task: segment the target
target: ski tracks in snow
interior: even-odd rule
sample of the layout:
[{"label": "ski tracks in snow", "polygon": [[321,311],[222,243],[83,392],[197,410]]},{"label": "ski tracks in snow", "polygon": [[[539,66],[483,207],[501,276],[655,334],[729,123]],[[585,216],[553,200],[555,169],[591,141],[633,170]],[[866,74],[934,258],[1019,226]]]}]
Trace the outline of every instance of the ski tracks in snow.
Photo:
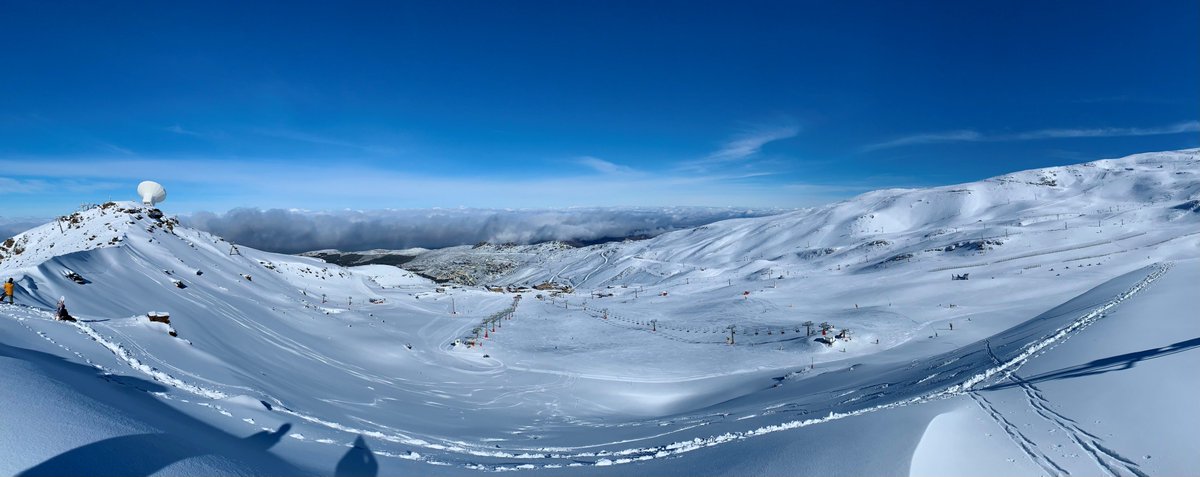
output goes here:
[{"label": "ski tracks in snow", "polygon": [[1036,443],[1020,431],[1019,427],[1007,419],[1003,415],[992,403],[977,392],[972,392],[968,394],[981,409],[1001,427],[1007,435],[1028,459],[1052,477],[1057,477],[1070,475],[1068,471],[1062,467],[1039,449]]},{"label": "ski tracks in snow", "polygon": [[[1035,415],[1062,432],[1109,477],[1123,477],[1128,474],[1137,477],[1149,477],[1135,462],[1102,445],[1102,438],[1083,429],[1077,421],[1053,409],[1050,401],[1037,386],[1021,377],[1014,368],[1006,373],[1002,379],[1010,381],[1021,390],[1022,396]],[[1053,477],[1071,474],[1039,449],[1037,443],[1026,436],[977,390],[969,391],[970,397],[997,423],[1028,458]],[[1004,365],[992,349],[990,340],[985,340],[986,351],[992,362],[998,366]],[[1101,317],[1108,307],[1102,307],[1094,319],[1084,322],[1073,331],[1078,332]],[[1169,268],[1165,266],[1155,272],[1160,276]],[[1137,290],[1144,289],[1150,282],[1144,282]],[[1073,335],[1065,335],[1058,342],[1064,341]]]},{"label": "ski tracks in snow", "polygon": [[1021,389],[1031,408],[1044,420],[1065,432],[1074,443],[1082,450],[1107,474],[1112,477],[1122,477],[1121,468],[1137,477],[1148,477],[1139,467],[1136,463],[1101,445],[1101,438],[1081,428],[1076,421],[1052,409],[1050,403],[1036,386],[1026,381],[1014,372],[1009,375],[1008,379],[1017,384]]},{"label": "ski tracks in snow", "polygon": [[[1136,463],[1101,444],[1102,439],[1080,427],[1075,420],[1051,408],[1051,403],[1037,387],[1021,378],[1015,372],[1006,377],[1021,389],[1023,398],[1032,410],[1038,417],[1061,431],[1109,477],[1122,477],[1126,475],[1132,475],[1136,477],[1148,477]],[[968,394],[982,410],[1003,429],[1005,433],[1028,459],[1049,475],[1056,477],[1071,475],[1066,469],[1047,454],[1041,451],[1038,443],[1019,430],[1019,426],[1007,419],[1001,411],[978,391],[973,391]]]}]

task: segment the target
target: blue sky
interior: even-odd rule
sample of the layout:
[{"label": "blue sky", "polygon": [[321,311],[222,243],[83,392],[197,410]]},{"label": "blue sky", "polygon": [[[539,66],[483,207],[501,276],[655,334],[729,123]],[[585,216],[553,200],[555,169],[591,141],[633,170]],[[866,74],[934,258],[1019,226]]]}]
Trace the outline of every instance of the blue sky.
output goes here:
[{"label": "blue sky", "polygon": [[189,2],[0,2],[0,216],[60,215],[82,202],[132,198],[137,181],[150,177],[166,184],[172,213],[243,207],[352,208],[638,206],[686,205],[795,207],[837,200],[869,189],[955,183],[1017,170],[1151,151],[1200,146],[1200,3],[1191,0],[1142,2],[828,2],[644,2],[626,1],[297,3]]}]

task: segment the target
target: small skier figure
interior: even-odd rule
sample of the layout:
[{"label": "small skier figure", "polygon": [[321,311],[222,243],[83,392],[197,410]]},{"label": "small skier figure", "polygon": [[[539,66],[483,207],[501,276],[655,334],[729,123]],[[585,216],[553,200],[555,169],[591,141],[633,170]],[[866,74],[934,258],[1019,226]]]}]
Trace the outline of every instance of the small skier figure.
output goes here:
[{"label": "small skier figure", "polygon": [[949,329],[951,330],[955,329],[953,327],[953,323],[951,323],[953,322],[949,323]]},{"label": "small skier figure", "polygon": [[0,302],[3,302],[3,298],[7,298],[10,304],[14,304],[14,284],[12,278],[8,278],[5,282],[3,288],[3,295],[0,295]]},{"label": "small skier figure", "polygon": [[65,297],[61,297],[57,304],[56,317],[58,320],[65,321],[69,321],[73,322],[77,320],[69,314],[65,305]]}]

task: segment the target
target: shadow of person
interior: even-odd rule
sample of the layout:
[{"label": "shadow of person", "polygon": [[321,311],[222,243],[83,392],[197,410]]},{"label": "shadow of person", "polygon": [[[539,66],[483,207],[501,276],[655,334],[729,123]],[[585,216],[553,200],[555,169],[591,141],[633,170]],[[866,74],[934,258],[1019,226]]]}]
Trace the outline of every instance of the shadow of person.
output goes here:
[{"label": "shadow of person", "polygon": [[[274,432],[262,431],[244,438],[238,438],[178,410],[153,397],[151,393],[169,391],[162,384],[137,377],[100,372],[96,368],[75,363],[59,356],[35,350],[13,346],[0,342],[0,382],[6,382],[6,371],[28,369],[37,378],[60,383],[75,391],[77,399],[56,405],[63,412],[84,408],[101,407],[115,422],[133,420],[158,431],[109,438],[82,445],[49,458],[17,475],[95,476],[108,475],[132,476],[149,475],[182,460],[199,456],[209,456],[220,465],[233,465],[249,474],[268,475],[301,475],[309,473],[266,451],[280,442],[292,427],[286,423]],[[38,432],[31,438],[73,441],[73,437],[59,436],[53,427],[40,428],[26,424],[4,429],[0,432]],[[20,392],[0,385],[0,393]]]},{"label": "shadow of person", "polygon": [[[67,451],[22,472],[18,476],[60,476],[64,475],[87,476],[146,476],[151,475],[176,462],[189,458],[207,454],[206,449],[192,445],[182,444],[180,439],[161,433],[122,436],[102,440]],[[265,451],[277,443],[292,426],[285,423],[275,432],[261,431],[242,440],[247,451]]]},{"label": "shadow of person", "polygon": [[374,455],[360,434],[356,439],[353,446],[343,457],[337,464],[334,475],[337,477],[375,477],[378,473],[378,464]]},{"label": "shadow of person", "polygon": [[279,442],[291,428],[291,423],[284,423],[279,429],[273,432],[265,431],[261,431],[245,438],[243,440],[247,449],[255,451],[265,451]]}]

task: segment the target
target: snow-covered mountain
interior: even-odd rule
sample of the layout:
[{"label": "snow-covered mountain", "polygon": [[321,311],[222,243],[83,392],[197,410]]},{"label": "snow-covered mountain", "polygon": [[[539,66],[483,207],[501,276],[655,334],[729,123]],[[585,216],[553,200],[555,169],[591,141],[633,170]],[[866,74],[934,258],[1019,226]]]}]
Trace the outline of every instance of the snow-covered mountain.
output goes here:
[{"label": "snow-covered mountain", "polygon": [[[578,473],[594,466],[625,464],[621,474],[762,473],[893,473],[912,469],[955,474],[978,469],[930,458],[970,431],[973,456],[1012,456],[987,465],[985,473],[1135,475],[1184,472],[1195,463],[1183,444],[1200,423],[1184,409],[1197,384],[1156,382],[1198,359],[1188,339],[1200,331],[1183,306],[1200,268],[1200,150],[1184,150],[1016,173],[960,186],[872,192],[840,203],[776,216],[725,221],[644,240],[579,247],[561,245],[460,247],[423,253],[404,266],[453,283],[439,284],[387,264],[346,268],[311,258],[260,252],[149,214],[133,202],[108,203],[32,229],[0,245],[0,278],[15,278],[17,306],[0,305],[0,372],[29,391],[0,393],[0,406],[29,413],[3,413],[0,472],[81,473],[84,463],[116,473],[212,474],[247,468],[251,473],[331,473],[373,455],[384,474],[524,470],[539,473]],[[1127,381],[1171,394],[1152,403],[1178,417],[1151,429],[1171,438],[1139,440],[1120,435],[1123,428],[1147,429],[1140,413],[1081,406],[1075,389],[1120,386]],[[875,460],[853,459],[851,438],[884,427]],[[846,444],[820,451],[836,461],[796,458],[798,441]],[[154,455],[135,467],[104,467],[111,453]],[[79,322],[54,322],[50,311],[61,296]],[[1125,393],[1111,402],[1136,410],[1149,399]],[[489,291],[480,284],[531,288],[518,293]],[[1122,339],[1125,329],[1172,330]],[[1103,337],[1098,346],[1074,347],[1075,338]],[[170,315],[170,325],[149,321],[149,313]]]},{"label": "snow-covered mountain", "polygon": [[[504,266],[481,266],[507,250],[490,247],[455,247],[420,256],[410,266],[446,276],[464,276],[464,282],[531,283],[557,279],[584,288],[636,282],[644,284],[728,274],[748,276],[771,269],[806,272],[840,266],[845,273],[867,273],[915,262],[933,262],[953,266],[964,254],[1005,255],[1003,251],[1030,248],[1049,240],[1085,245],[1112,234],[1103,230],[1140,232],[1157,224],[1180,229],[1195,226],[1200,196],[1200,157],[1195,150],[1145,154],[1118,159],[1019,172],[971,183],[924,189],[891,189],[875,191],[839,203],[775,216],[730,220],[662,235],[650,240],[607,244],[588,248],[553,247],[531,250],[511,246],[512,254],[537,258],[507,260]],[[1091,227],[1092,235],[1070,230]]]},{"label": "snow-covered mountain", "polygon": [[237,246],[209,234],[179,226],[175,218],[153,219],[145,209],[131,202],[110,202],[88,210],[77,212],[18,235],[0,244],[0,267],[8,276],[19,275],[17,299],[36,306],[51,306],[62,296],[69,297],[70,308],[84,313],[137,314],[152,309],[167,309],[183,300],[188,308],[203,307],[195,301],[220,301],[221,296],[246,295],[249,287],[257,291],[269,290],[272,299],[254,301],[255,312],[282,303],[294,304],[306,301],[303,294],[309,289],[318,297],[325,290],[337,290],[340,295],[355,293],[370,296],[371,283],[343,268],[329,265],[319,260],[268,253]]}]

